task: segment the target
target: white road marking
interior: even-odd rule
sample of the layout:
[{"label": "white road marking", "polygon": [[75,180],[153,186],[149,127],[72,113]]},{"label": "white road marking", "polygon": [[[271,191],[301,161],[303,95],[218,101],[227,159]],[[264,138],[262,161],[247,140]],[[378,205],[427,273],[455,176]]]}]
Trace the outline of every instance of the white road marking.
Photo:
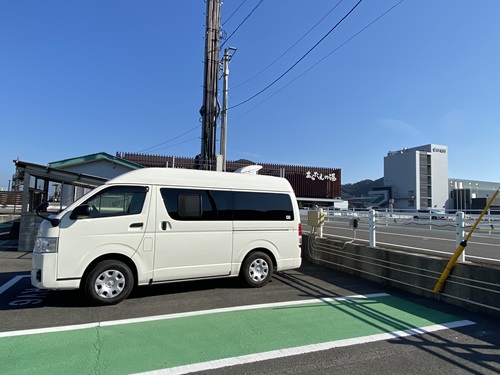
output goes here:
[{"label": "white road marking", "polygon": [[20,280],[23,278],[30,277],[30,275],[18,275],[0,287],[0,294],[1,294],[7,290]]},{"label": "white road marking", "polygon": [[434,325],[412,329],[372,335],[368,336],[309,345],[292,348],[230,358],[164,369],[141,373],[135,375],[160,375],[183,374],[200,371],[206,371],[231,366],[252,363],[267,360],[292,356],[327,350],[334,348],[386,340],[434,332],[439,330],[455,328],[475,324],[474,322],[467,320],[463,320],[439,325]]},{"label": "white road marking", "polygon": [[130,324],[163,320],[187,317],[229,312],[288,306],[311,304],[321,302],[344,301],[354,299],[365,299],[390,296],[386,293],[373,293],[375,294],[362,295],[344,296],[340,297],[322,298],[272,303],[253,305],[249,305],[198,311],[160,315],[147,317],[126,319],[102,322],[96,322],[83,324],[44,328],[4,332],[0,332],[0,338],[5,337],[9,337],[58,332],[100,327],[113,326],[125,324]]}]

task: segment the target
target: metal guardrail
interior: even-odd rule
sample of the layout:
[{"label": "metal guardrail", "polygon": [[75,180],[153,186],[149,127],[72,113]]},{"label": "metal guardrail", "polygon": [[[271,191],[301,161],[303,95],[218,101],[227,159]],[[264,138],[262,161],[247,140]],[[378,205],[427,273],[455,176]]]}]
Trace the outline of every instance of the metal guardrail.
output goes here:
[{"label": "metal guardrail", "polygon": [[[377,228],[384,227],[385,229],[406,227],[404,229],[415,230],[420,230],[422,226],[431,231],[455,231],[455,240],[457,246],[464,241],[467,234],[467,229],[472,227],[479,215],[462,212],[451,213],[431,212],[425,214],[415,211],[365,210],[324,210],[320,209],[324,214],[324,222],[339,221],[347,221],[352,224],[353,217],[359,220],[359,225],[369,229],[369,244],[373,247],[377,247]],[[500,215],[492,215],[489,211],[482,219],[476,228],[479,233],[496,239],[500,239]],[[322,232],[321,228],[315,227],[315,232],[321,236]],[[465,250],[459,259],[461,261],[465,261]]]}]

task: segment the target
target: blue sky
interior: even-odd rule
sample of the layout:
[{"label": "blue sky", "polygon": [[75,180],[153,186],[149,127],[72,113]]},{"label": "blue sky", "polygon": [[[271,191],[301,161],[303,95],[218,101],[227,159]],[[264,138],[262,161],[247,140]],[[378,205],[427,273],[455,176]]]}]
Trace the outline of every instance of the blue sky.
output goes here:
[{"label": "blue sky", "polygon": [[[449,177],[499,182],[498,153],[500,145],[500,30],[500,0],[405,0],[366,29],[362,30],[400,1],[396,0],[364,0],[345,20],[283,78],[259,96],[228,112],[228,160],[249,159],[255,162],[342,168],[342,184],[383,177],[383,159],[388,151],[431,143],[449,146]],[[0,1],[0,187],[6,187],[14,171],[14,158],[40,164],[103,151],[113,155],[118,151],[195,157],[200,151],[199,109],[202,103],[205,4],[204,0],[165,1],[93,0]],[[235,106],[256,94],[285,72],[319,41],[358,1],[344,0],[332,11],[338,1],[316,0],[225,0],[221,9],[223,29],[226,36],[233,34],[225,45],[238,48],[230,64],[229,106]],[[293,48],[263,72],[254,77],[298,41]]]}]

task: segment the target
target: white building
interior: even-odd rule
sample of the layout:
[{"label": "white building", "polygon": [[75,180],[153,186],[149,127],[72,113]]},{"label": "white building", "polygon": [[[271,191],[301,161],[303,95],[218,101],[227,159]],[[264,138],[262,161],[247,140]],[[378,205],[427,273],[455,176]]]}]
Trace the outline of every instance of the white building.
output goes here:
[{"label": "white building", "polygon": [[396,151],[390,151],[384,159],[384,187],[391,187],[394,208],[401,209],[445,209],[449,197],[448,192],[448,147],[434,144],[430,144],[411,148],[406,148]]}]

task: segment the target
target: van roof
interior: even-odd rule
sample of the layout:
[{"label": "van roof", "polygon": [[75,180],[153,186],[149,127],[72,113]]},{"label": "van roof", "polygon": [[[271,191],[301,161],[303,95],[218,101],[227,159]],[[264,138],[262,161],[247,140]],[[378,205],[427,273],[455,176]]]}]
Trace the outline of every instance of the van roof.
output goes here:
[{"label": "van roof", "polygon": [[144,168],[125,173],[106,182],[106,184],[140,184],[157,185],[174,186],[196,188],[233,188],[246,190],[293,192],[291,185],[285,178],[270,176],[228,172],[220,172],[200,170],[169,168]]}]

